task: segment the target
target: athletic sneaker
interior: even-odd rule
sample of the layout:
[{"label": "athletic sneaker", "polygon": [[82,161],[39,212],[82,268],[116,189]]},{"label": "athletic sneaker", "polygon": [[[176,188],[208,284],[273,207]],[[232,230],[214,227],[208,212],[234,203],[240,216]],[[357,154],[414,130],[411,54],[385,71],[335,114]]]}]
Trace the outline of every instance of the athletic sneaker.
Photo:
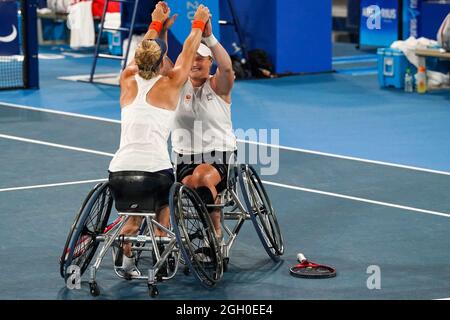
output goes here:
[{"label": "athletic sneaker", "polygon": [[210,247],[200,247],[202,248],[198,248],[195,252],[195,255],[198,261],[202,262],[200,263],[209,264],[213,262],[212,256],[214,256]]},{"label": "athletic sneaker", "polygon": [[122,266],[117,268],[117,272],[125,278],[136,277],[142,276],[140,271],[136,266],[135,256],[133,255],[132,257],[128,257],[125,255],[123,255],[122,260]]}]

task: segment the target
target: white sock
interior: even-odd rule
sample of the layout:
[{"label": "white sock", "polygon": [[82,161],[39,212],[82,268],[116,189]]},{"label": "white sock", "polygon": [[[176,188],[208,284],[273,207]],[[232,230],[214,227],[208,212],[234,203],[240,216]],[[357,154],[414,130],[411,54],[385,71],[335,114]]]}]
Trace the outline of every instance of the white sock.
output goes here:
[{"label": "white sock", "polygon": [[139,277],[141,274],[139,270],[136,266],[135,264],[135,260],[134,256],[130,257],[128,257],[125,255],[123,255],[123,261],[121,269],[126,273],[130,275],[135,277]]},{"label": "white sock", "polygon": [[131,257],[127,257],[124,253],[123,258],[122,269],[125,271],[130,271],[134,269],[135,267],[135,262],[134,255]]}]

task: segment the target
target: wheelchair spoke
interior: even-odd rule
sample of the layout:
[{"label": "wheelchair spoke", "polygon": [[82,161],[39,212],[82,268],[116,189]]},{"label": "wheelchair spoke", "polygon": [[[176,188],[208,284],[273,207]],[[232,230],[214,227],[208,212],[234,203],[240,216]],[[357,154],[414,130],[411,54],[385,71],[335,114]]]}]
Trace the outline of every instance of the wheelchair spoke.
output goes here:
[{"label": "wheelchair spoke", "polygon": [[74,257],[76,258],[80,256],[86,252],[91,246],[93,242],[92,240],[93,239],[88,236],[85,236],[81,238],[80,241],[75,248],[74,253]]},{"label": "wheelchair spoke", "polygon": [[202,244],[205,239],[205,235],[204,235],[200,220],[194,210],[193,206],[192,205],[189,209],[189,214],[188,216],[193,218],[191,218],[186,220],[191,227],[190,229],[188,226],[188,236],[190,241],[193,246],[194,250],[196,251],[202,247]]},{"label": "wheelchair spoke", "polygon": [[208,287],[213,286],[222,274],[222,260],[218,258],[219,253],[212,224],[208,219],[209,215],[195,192],[185,186],[179,184],[174,187],[172,193],[173,205],[171,205],[171,212],[176,228],[180,232],[176,234],[181,248],[185,257],[185,262],[188,267],[194,271],[194,275],[200,280],[202,284]]},{"label": "wheelchair spoke", "polygon": [[249,213],[259,237],[266,251],[271,258],[276,261],[279,261],[279,256],[283,254],[283,242],[275,213],[262,183],[257,174],[254,168],[248,165],[244,165],[241,167],[240,178],[240,182],[244,195],[245,200]]},{"label": "wheelchair spoke", "polygon": [[253,178],[252,180],[252,193],[254,200],[256,204],[256,209],[262,221],[267,228],[270,228],[271,234],[273,234],[273,230],[272,223],[270,220],[271,216],[268,211],[268,209],[267,209],[270,205],[264,201],[262,195],[262,191],[258,189],[257,183]]},{"label": "wheelchair spoke", "polygon": [[76,225],[72,229],[65,246],[63,258],[61,260],[61,275],[66,277],[65,270],[71,265],[77,265],[80,269],[82,275],[86,270],[98,246],[98,242],[95,240],[98,235],[102,233],[106,226],[108,221],[112,206],[112,199],[107,182],[96,186],[88,195],[84,202],[76,221]]}]

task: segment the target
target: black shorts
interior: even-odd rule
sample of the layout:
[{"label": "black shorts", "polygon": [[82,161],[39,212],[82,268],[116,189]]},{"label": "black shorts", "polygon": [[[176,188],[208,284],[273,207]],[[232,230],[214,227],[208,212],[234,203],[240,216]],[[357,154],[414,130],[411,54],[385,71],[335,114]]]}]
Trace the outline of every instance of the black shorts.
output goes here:
[{"label": "black shorts", "polygon": [[226,189],[227,185],[227,178],[228,172],[229,160],[232,154],[237,155],[237,151],[228,151],[224,152],[220,151],[214,151],[209,153],[189,155],[177,154],[177,181],[180,182],[186,177],[193,174],[194,171],[197,166],[205,163],[210,164],[217,170],[219,174],[221,179],[220,183],[216,187],[217,191],[221,192]]},{"label": "black shorts", "polygon": [[115,203],[116,209],[120,212],[134,212],[138,213],[147,212],[155,212],[168,205],[170,188],[174,182],[174,178],[173,169],[168,169],[156,172],[130,171],[109,172],[109,183]]}]

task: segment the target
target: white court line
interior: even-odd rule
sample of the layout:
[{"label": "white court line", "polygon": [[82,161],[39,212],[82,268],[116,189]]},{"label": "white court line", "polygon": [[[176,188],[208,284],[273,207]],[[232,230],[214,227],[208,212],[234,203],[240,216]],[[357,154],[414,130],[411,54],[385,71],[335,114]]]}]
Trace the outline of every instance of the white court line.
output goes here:
[{"label": "white court line", "polygon": [[[446,217],[450,217],[450,213],[446,213],[429,210],[406,206],[389,203],[351,196],[335,193],[328,192],[312,189],[294,186],[290,185],[267,181],[261,181],[265,184],[289,189],[313,193],[334,197],[361,202],[390,207],[411,211]],[[18,137],[10,136],[0,134],[0,138],[3,138],[44,145],[53,147],[88,153],[92,153],[106,156],[111,157],[115,156],[113,154],[92,150],[57,144],[50,143],[42,141],[36,140],[27,139]]]},{"label": "white court line", "polygon": [[349,160],[367,163],[380,165],[399,168],[430,173],[450,176],[450,172],[429,169],[418,167],[398,164],[380,161],[364,159],[355,157],[345,156],[334,154],[316,151],[304,149],[288,147],[275,145],[259,142],[250,141],[246,140],[238,140],[239,142],[264,146],[281,149],[283,150],[300,152],[304,153],[336,158],[340,159]]},{"label": "white court line", "polygon": [[21,190],[25,190],[41,188],[45,188],[61,186],[73,185],[84,184],[107,181],[107,179],[98,179],[94,180],[89,180],[77,181],[60,183],[46,184],[29,186],[17,187],[6,188],[0,189],[0,192],[4,192]]},{"label": "white court line", "polygon": [[86,119],[107,122],[120,124],[121,122],[120,120],[116,120],[102,117],[91,116],[74,113],[55,110],[50,109],[33,107],[9,103],[0,101],[0,105],[3,105],[9,107],[28,110],[48,113],[61,115],[73,117]]},{"label": "white court line", "polygon": [[53,147],[70,150],[74,151],[78,151],[88,153],[100,155],[113,157],[115,155],[114,154],[98,151],[90,149],[81,148],[64,145],[47,142],[44,141],[25,138],[15,136],[0,134],[0,138],[30,143],[48,146]]},{"label": "white court line", "polygon": [[[450,176],[450,172],[430,169],[413,166],[399,164],[387,162],[366,159],[362,158],[346,156],[336,154],[304,149],[271,144],[246,140],[242,140],[238,139],[237,141],[241,143],[251,144],[275,148],[282,150],[292,151],[323,156],[366,163],[374,164],[417,171]],[[75,113],[66,112],[42,108],[33,107],[9,103],[0,101],[0,105],[16,108],[49,113],[68,116],[99,121],[121,124],[121,121],[102,117],[91,116]]]},{"label": "white court line", "polygon": [[279,187],[301,191],[318,194],[334,197],[355,201],[361,202],[383,206],[389,207],[411,211],[423,213],[450,218],[450,213],[446,213],[435,211],[406,206],[389,203],[362,198],[345,195],[341,194],[328,192],[312,189],[294,186],[283,184],[267,181],[261,181],[265,184]]}]

